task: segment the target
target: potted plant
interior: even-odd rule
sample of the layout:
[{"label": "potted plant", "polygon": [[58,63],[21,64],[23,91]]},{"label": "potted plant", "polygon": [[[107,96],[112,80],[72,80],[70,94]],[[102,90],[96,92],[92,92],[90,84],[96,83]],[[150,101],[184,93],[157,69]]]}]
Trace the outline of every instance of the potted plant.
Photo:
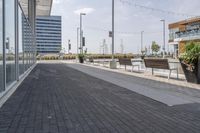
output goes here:
[{"label": "potted plant", "polygon": [[183,69],[186,79],[188,82],[200,84],[200,43],[191,42],[187,44],[186,45],[186,52],[182,54],[181,55],[180,57],[181,65]]},{"label": "potted plant", "polygon": [[85,55],[83,54],[78,54],[79,63],[84,63],[84,59]]}]

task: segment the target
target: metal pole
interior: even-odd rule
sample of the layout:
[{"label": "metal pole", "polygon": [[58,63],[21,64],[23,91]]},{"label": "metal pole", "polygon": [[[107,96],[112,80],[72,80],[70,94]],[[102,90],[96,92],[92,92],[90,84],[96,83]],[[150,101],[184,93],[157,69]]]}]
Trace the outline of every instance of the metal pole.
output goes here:
[{"label": "metal pole", "polygon": [[82,14],[80,14],[80,54],[82,54]]},{"label": "metal pole", "polygon": [[15,51],[16,56],[15,59],[15,63],[16,61],[15,68],[16,73],[15,76],[17,77],[15,77],[18,82],[19,80],[19,52],[18,54],[19,46],[19,42],[18,44],[19,40],[18,42],[19,35],[18,30],[19,30],[18,19],[18,4],[16,0],[15,3],[15,21],[16,19],[15,24],[15,48],[16,46]]},{"label": "metal pole", "polygon": [[165,56],[165,20],[164,19],[160,21],[164,22],[163,23],[163,59]]},{"label": "metal pole", "polygon": [[77,27],[77,56],[79,53],[79,29],[81,28]]},{"label": "metal pole", "polygon": [[114,12],[114,0],[112,0],[112,59],[114,62],[114,19],[115,21]]},{"label": "metal pole", "polygon": [[143,55],[143,35],[144,31],[141,31],[141,52]]},{"label": "metal pole", "polygon": [[68,55],[70,52],[70,47],[69,49],[70,41],[69,39],[68,42]]},{"label": "metal pole", "polygon": [[3,7],[2,8],[3,12],[2,16],[3,14],[2,18],[3,22],[2,20],[3,24],[2,30],[3,36],[2,40],[3,44],[3,86],[2,91],[5,91],[6,89],[6,44],[5,46],[6,38],[6,34],[5,36],[6,28],[5,29],[6,22],[5,18],[6,14],[5,11],[6,9],[5,4],[5,0],[3,0],[2,3]]},{"label": "metal pole", "polygon": [[165,38],[165,19],[163,22],[163,37],[164,49],[164,56],[165,54],[166,49]]}]

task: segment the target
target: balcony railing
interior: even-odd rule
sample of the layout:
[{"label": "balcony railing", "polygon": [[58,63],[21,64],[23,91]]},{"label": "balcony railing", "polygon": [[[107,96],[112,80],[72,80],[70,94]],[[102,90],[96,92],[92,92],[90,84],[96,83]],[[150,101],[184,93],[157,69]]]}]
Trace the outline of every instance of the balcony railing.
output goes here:
[{"label": "balcony railing", "polygon": [[200,40],[200,30],[193,30],[189,31],[183,32],[178,32],[175,34],[175,38],[194,38],[192,37],[199,38]]}]

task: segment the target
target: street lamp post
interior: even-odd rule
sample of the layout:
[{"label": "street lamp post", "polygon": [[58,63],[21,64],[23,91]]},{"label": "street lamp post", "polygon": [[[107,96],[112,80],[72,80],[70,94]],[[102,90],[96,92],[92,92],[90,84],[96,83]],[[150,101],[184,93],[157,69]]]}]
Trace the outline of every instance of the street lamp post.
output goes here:
[{"label": "street lamp post", "polygon": [[80,28],[78,26],[77,28],[77,56],[79,53],[79,32]]},{"label": "street lamp post", "polygon": [[143,35],[144,31],[141,31],[141,53],[143,56]]},{"label": "street lamp post", "polygon": [[83,54],[83,49],[82,40],[83,36],[82,25],[82,16],[87,14],[83,13],[80,13],[80,53]]},{"label": "street lamp post", "polygon": [[115,6],[114,1],[115,0],[112,0],[112,61],[110,63],[110,68],[112,69],[116,69],[117,65],[115,60],[114,59],[114,36],[115,38],[114,33],[114,26],[115,22],[114,24],[115,19],[114,14],[115,16],[114,10],[115,12],[114,4]]},{"label": "street lamp post", "polygon": [[165,20],[164,19],[159,21],[163,22],[163,59],[165,56],[165,48],[166,50],[165,45]]},{"label": "street lamp post", "polygon": [[114,12],[115,8],[114,7],[114,0],[112,0],[112,61],[114,61],[114,36],[115,38],[114,33],[114,23],[115,19],[114,14],[115,16]]}]

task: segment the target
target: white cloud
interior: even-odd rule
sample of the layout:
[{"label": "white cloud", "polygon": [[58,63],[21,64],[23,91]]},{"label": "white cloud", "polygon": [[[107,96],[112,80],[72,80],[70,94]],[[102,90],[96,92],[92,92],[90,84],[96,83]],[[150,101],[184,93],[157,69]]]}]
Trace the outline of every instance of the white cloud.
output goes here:
[{"label": "white cloud", "polygon": [[95,11],[95,9],[93,8],[84,8],[76,10],[75,9],[74,13],[79,15],[80,13],[84,13],[89,14]]}]

